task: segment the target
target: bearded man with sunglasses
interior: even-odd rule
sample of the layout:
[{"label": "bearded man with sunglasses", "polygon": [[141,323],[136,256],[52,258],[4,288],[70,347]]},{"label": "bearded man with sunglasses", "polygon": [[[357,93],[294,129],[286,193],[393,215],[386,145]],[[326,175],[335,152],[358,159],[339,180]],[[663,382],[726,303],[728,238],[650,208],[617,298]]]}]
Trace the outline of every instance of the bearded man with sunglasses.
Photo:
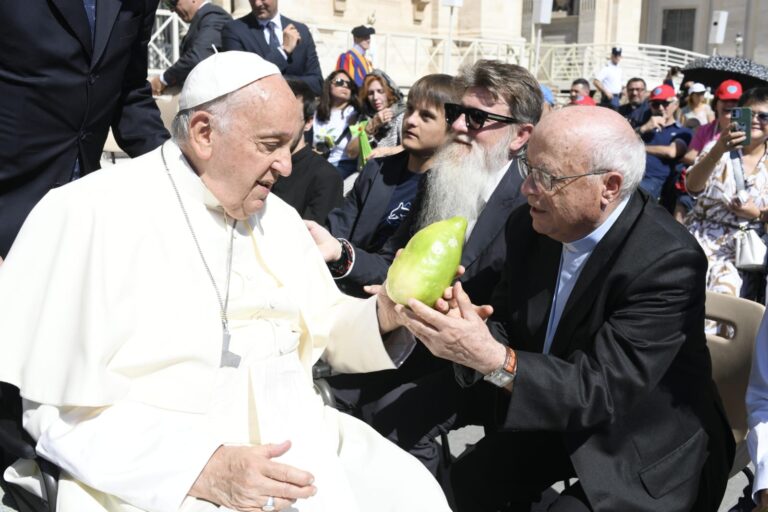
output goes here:
[{"label": "bearded man with sunglasses", "polygon": [[[432,169],[423,180],[423,189],[417,197],[408,216],[402,222],[397,230],[377,253],[356,253],[346,278],[365,284],[381,284],[398,249],[403,248],[415,232],[431,223],[457,215],[465,216],[469,222],[461,263],[467,269],[460,278],[471,297],[479,303],[485,303],[498,280],[507,250],[503,232],[504,223],[513,210],[525,202],[520,190],[522,181],[517,168],[517,156],[525,145],[541,115],[543,99],[538,81],[523,67],[490,60],[482,60],[461,70],[456,80],[461,103],[445,103],[445,117],[452,130],[452,138],[434,155]],[[453,394],[458,388],[449,363],[432,356],[422,345],[418,345],[398,371],[355,375],[340,375],[329,379],[342,409],[366,421],[384,435],[417,457],[435,474],[440,473],[442,452],[433,435],[426,436],[416,418],[431,417],[424,410],[429,407],[454,408]],[[466,422],[484,423],[483,418],[475,417],[473,410]]]},{"label": "bearded man with sunglasses", "polygon": [[674,191],[671,186],[676,176],[676,165],[680,163],[686,152],[693,135],[691,131],[677,122],[675,115],[680,105],[672,87],[665,84],[654,88],[649,98],[651,116],[646,123],[636,129],[646,146],[646,165],[645,174],[640,185],[655,199],[660,201],[671,213],[675,203]]},{"label": "bearded man with sunglasses", "polygon": [[455,362],[456,379],[469,389],[492,385],[496,391],[491,407],[496,428],[452,465],[451,474],[457,512],[527,511],[555,481],[578,478],[547,510],[562,512],[715,512],[724,493],[735,446],[711,373],[711,363],[704,332],[706,258],[694,238],[642,190],[637,191],[645,165],[644,146],[621,115],[599,106],[562,109],[545,116],[533,132],[521,169],[525,178],[522,188],[529,207],[517,209],[510,217],[505,229],[508,251],[502,275],[489,306],[474,306],[459,282],[449,289],[433,310],[412,298],[409,309],[397,306],[402,322],[437,356]]}]

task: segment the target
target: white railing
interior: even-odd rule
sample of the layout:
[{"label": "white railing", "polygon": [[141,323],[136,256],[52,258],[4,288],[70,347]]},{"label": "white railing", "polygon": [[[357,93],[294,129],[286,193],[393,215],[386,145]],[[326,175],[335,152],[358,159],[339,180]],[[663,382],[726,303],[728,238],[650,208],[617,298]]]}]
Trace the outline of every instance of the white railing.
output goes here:
[{"label": "white railing", "polygon": [[[444,72],[455,74],[460,66],[481,59],[495,59],[517,64],[524,64],[523,60],[527,57],[524,42],[518,43],[503,40],[452,38],[449,45],[448,37],[400,33],[380,33],[375,36],[371,53],[375,67],[385,70],[399,86],[408,87],[417,79],[425,74]],[[334,68],[339,54],[349,49],[352,44],[352,38],[348,27],[329,26],[310,26],[316,45],[321,68],[327,73]],[[450,51],[450,63],[444,67],[444,60]]]},{"label": "white railing", "polygon": [[[534,60],[534,47],[522,41],[518,42],[486,39],[453,38],[449,42],[447,37],[401,33],[379,33],[374,37],[372,52],[375,67],[385,70],[401,87],[407,88],[417,79],[426,74],[446,71],[454,75],[460,66],[481,59],[495,59],[532,68]],[[623,50],[622,69],[625,80],[636,75],[645,79],[649,88],[660,84],[671,66],[683,67],[692,60],[706,55],[659,45],[615,43],[599,44],[542,44],[539,51],[539,63],[534,73],[540,81],[558,90],[567,90],[575,78],[591,79],[607,60],[612,46],[620,46]],[[189,26],[170,11],[159,8],[149,46],[149,74],[159,73],[178,59],[181,36]],[[334,68],[338,55],[351,47],[353,41],[348,26],[310,25],[323,73],[328,73]],[[443,63],[450,56],[449,66]]]},{"label": "white railing", "polygon": [[155,22],[149,43],[149,75],[157,74],[169,67],[179,58],[179,53],[181,38],[188,28],[188,24],[183,21],[174,13],[168,10],[162,9],[158,9],[156,12]]},{"label": "white railing", "polygon": [[541,44],[539,64],[535,73],[540,81],[559,89],[568,89],[572,81],[578,78],[592,79],[598,70],[604,66],[608,59],[612,47],[617,46],[622,48],[621,68],[624,80],[635,76],[643,78],[649,88],[661,84],[671,66],[684,67],[688,62],[706,55],[665,46],[644,44],[608,43],[604,44],[575,44],[561,45]]}]

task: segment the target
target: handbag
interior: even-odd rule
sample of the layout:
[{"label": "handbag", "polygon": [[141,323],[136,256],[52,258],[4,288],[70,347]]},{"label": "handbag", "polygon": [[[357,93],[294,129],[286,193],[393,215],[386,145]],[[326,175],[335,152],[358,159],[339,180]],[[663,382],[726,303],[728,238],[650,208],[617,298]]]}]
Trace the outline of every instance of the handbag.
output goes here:
[{"label": "handbag", "polygon": [[736,246],[735,251],[736,252],[735,263],[736,268],[743,271],[762,272],[765,270],[766,255],[768,254],[768,248],[758,233],[754,229],[748,228],[746,224],[743,224],[735,235]]},{"label": "handbag", "polygon": [[[763,240],[756,230],[748,227],[748,223],[740,223],[739,230],[735,235],[735,265],[738,270],[756,272],[764,272],[766,267],[766,255],[768,252],[768,248]],[[731,159],[737,191],[741,191],[745,189],[745,182],[743,174],[743,168],[737,151],[731,152]]]}]

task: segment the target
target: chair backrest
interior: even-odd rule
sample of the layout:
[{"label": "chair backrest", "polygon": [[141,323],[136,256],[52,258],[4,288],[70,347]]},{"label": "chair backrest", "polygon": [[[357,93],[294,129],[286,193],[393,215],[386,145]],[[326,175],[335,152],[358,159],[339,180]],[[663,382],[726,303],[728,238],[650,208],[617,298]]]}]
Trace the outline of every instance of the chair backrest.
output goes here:
[{"label": "chair backrest", "polygon": [[163,124],[170,133],[172,122],[178,111],[179,95],[175,94],[176,95],[163,95],[154,98],[159,109],[163,123]]},{"label": "chair backrest", "polygon": [[745,397],[749,379],[752,355],[756,338],[765,308],[759,303],[727,295],[707,291],[706,302],[706,318],[732,326],[733,336],[725,337],[721,335],[707,334],[707,342],[712,360],[713,377],[722,400],[737,446],[737,452],[733,469],[731,474],[735,474],[748,464],[749,458],[745,444],[748,429]]}]

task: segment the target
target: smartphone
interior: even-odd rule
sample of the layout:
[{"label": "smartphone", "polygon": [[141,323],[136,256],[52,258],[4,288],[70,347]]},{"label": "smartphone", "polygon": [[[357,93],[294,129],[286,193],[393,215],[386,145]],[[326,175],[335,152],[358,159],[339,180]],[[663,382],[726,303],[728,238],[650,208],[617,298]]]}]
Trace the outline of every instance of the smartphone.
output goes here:
[{"label": "smartphone", "polygon": [[740,131],[745,133],[746,137],[745,141],[741,143],[741,146],[748,146],[751,142],[752,110],[748,107],[739,107],[731,109],[731,122],[739,125],[730,131]]}]

